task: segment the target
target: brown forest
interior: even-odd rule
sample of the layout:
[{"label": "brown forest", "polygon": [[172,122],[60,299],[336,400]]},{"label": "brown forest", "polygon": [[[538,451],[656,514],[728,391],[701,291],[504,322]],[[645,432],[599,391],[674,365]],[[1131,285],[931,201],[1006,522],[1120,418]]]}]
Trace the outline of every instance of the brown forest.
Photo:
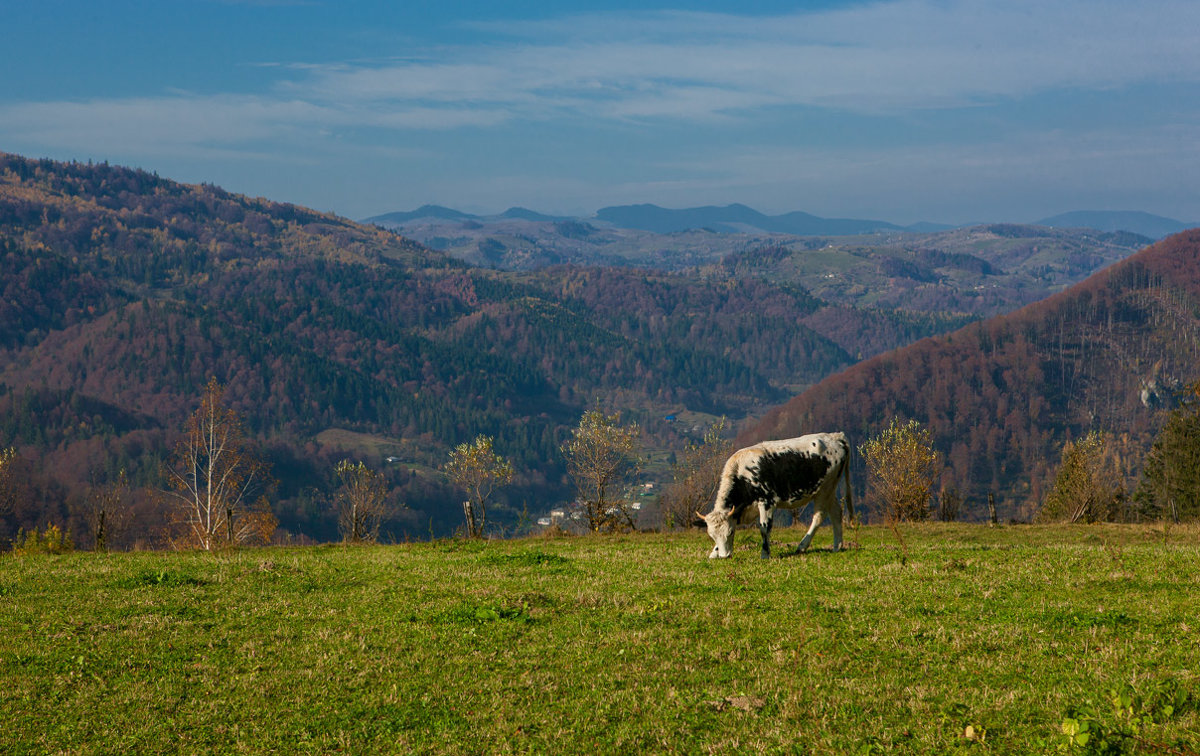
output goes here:
[{"label": "brown forest", "polygon": [[[325,541],[336,535],[336,509],[329,500],[338,461],[352,456],[382,469],[396,498],[410,505],[384,526],[390,538],[446,533],[460,525],[459,497],[437,469],[453,446],[488,433],[518,473],[495,506],[496,522],[512,524],[523,509],[535,511],[569,498],[570,487],[559,448],[582,413],[600,404],[640,423],[652,448],[683,449],[699,426],[672,418],[685,410],[697,417],[749,418],[868,355],[957,326],[971,315],[866,308],[819,299],[798,283],[716,267],[681,272],[564,266],[522,273],[474,268],[387,231],[298,207],[235,195],[209,185],[182,185],[149,173],[101,164],[67,164],[0,154],[0,444],[21,455],[21,506],[0,513],[0,542],[51,519],[83,532],[88,492],[127,471],[141,518],[153,520],[155,503],[146,492],[163,486],[162,464],[211,377],[216,379],[279,483],[270,503],[286,534]],[[862,436],[895,413],[929,420],[950,460],[955,481],[972,493],[994,486],[1014,510],[1032,495],[1054,444],[1097,423],[1143,439],[1157,422],[1117,374],[1169,384],[1184,379],[1195,354],[1194,325],[1195,239],[1178,237],[1143,254],[1123,272],[1008,316],[856,366],[770,416],[759,432],[768,435],[838,427]],[[1173,272],[1156,260],[1175,247],[1192,250],[1192,266]],[[1190,274],[1193,290],[1176,283]]]},{"label": "brown forest", "polygon": [[1081,438],[1093,429],[1109,432],[1127,452],[1131,480],[1179,391],[1200,378],[1200,230],[1191,230],[1166,239],[1052,297],[1016,311],[867,360],[825,380],[764,417],[762,422],[742,435],[744,440],[784,436],[810,428],[843,428],[862,440],[894,417],[914,419],[928,425],[948,463],[943,482],[964,492],[972,516],[981,517],[988,492],[995,493],[1003,516],[1027,520],[1042,500],[1064,441]]}]

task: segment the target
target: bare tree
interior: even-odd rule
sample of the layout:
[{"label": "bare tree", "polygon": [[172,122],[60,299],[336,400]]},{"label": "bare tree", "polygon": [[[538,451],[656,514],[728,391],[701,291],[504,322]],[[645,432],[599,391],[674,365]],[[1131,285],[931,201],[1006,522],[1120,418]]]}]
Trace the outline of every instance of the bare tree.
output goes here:
[{"label": "bare tree", "polygon": [[673,481],[664,492],[662,498],[662,526],[668,529],[687,525],[693,518],[695,512],[704,510],[715,498],[723,465],[734,449],[732,442],[723,437],[728,425],[724,417],[709,426],[700,442],[689,443],[684,450],[682,457],[672,468]]},{"label": "bare tree", "polygon": [[461,444],[451,451],[449,460],[443,469],[455,484],[466,490],[468,497],[463,503],[464,514],[467,536],[473,538],[482,537],[486,524],[486,504],[495,489],[511,482],[515,473],[510,462],[496,454],[492,437],[480,434],[473,442]]},{"label": "bare tree", "polygon": [[107,551],[113,538],[120,535],[127,526],[130,514],[130,488],[128,484],[126,471],[122,469],[115,479],[101,485],[92,485],[87,496],[86,515],[93,536],[95,551]]},{"label": "bare tree", "polygon": [[943,522],[953,522],[958,518],[963,500],[961,493],[956,487],[943,487],[940,492],[938,503],[938,519]]},{"label": "bare tree", "polygon": [[926,519],[930,512],[930,503],[933,484],[941,471],[940,455],[933,449],[931,433],[914,419],[902,424],[893,418],[888,428],[862,445],[859,450],[868,467],[868,490],[883,504],[886,518],[893,522]]},{"label": "bare tree", "polygon": [[271,483],[266,464],[247,450],[239,415],[222,405],[224,388],[213,377],[205,388],[200,407],[193,414],[166,467],[166,472],[171,488],[167,493],[176,502],[186,533],[183,544],[211,551],[219,546],[268,540],[277,522],[266,505],[265,492]]},{"label": "bare tree", "polygon": [[18,457],[14,448],[0,448],[0,514],[13,509],[16,496],[17,469]]},{"label": "bare tree", "polygon": [[344,460],[336,466],[336,472],[341,482],[341,486],[335,496],[339,517],[339,528],[344,540],[349,543],[372,542],[377,540],[381,522],[387,511],[388,487],[382,474],[365,466],[360,460],[356,465]]},{"label": "bare tree", "polygon": [[633,529],[633,520],[630,505],[619,493],[621,487],[640,470],[641,461],[638,452],[640,429],[637,424],[620,425],[620,414],[607,415],[597,409],[585,413],[570,439],[561,448],[567,463],[568,471],[575,483],[589,528],[594,532],[604,530]]}]

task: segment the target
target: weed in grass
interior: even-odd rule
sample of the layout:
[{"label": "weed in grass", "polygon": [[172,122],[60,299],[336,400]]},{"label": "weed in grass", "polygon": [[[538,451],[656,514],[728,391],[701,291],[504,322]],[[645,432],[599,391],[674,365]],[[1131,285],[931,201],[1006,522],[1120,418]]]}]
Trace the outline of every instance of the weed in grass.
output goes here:
[{"label": "weed in grass", "polygon": [[533,622],[528,612],[528,606],[483,605],[481,606],[465,604],[453,608],[438,616],[437,620],[445,623],[463,625],[477,625],[501,621],[508,621],[517,624],[529,624]]},{"label": "weed in grass", "polygon": [[1147,751],[1185,756],[1198,756],[1198,752],[1181,739],[1171,742],[1162,742],[1156,739],[1158,729],[1195,707],[1194,696],[1174,680],[1153,687],[1147,694],[1141,694],[1129,686],[1110,690],[1108,694],[1109,714],[1103,716],[1093,704],[1075,705],[1069,708],[1060,725],[1064,741],[1059,741],[1057,750],[1083,754],[1112,755],[1129,754]]},{"label": "weed in grass", "polygon": [[537,550],[519,552],[514,554],[489,554],[482,559],[483,563],[502,567],[525,567],[550,568],[556,572],[570,567],[572,563],[571,559],[557,554],[549,553]]},{"label": "weed in grass", "polygon": [[1103,539],[1102,544],[1105,553],[1114,565],[1114,575],[1119,577],[1128,578],[1134,578],[1133,574],[1128,568],[1125,561],[1124,546],[1115,540]]},{"label": "weed in grass", "polygon": [[207,585],[208,581],[187,573],[170,571],[171,570],[143,570],[139,574],[122,579],[118,582],[118,586],[124,588],[197,586]]}]

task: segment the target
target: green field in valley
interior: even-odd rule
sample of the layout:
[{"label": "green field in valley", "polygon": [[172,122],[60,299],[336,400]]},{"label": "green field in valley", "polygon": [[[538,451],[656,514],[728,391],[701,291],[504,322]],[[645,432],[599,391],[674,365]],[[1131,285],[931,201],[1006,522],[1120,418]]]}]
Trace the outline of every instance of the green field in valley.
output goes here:
[{"label": "green field in valley", "polygon": [[[830,554],[828,529],[820,530],[812,553],[762,561],[756,533],[741,532],[731,560],[706,560],[711,543],[702,532],[481,542],[447,541],[355,548],[333,546],[204,553],[143,553],[0,556],[0,753],[914,753],[989,753],[1096,752],[1105,738],[1111,753],[1195,753],[1200,750],[1200,529],[1156,526],[986,526],[924,524],[903,528],[904,545],[884,526],[846,531],[851,550]],[[799,541],[802,530],[775,530],[776,553]]]}]

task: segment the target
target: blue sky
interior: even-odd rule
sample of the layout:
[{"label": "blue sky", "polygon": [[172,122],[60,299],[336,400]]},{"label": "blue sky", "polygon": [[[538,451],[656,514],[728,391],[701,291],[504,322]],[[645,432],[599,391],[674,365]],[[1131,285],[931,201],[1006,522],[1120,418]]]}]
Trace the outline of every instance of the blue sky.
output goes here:
[{"label": "blue sky", "polygon": [[654,6],[645,0],[604,2],[337,2],[318,0],[1,0],[5,30],[0,59],[0,150],[59,159],[100,160],[141,167],[184,182],[213,182],[230,190],[310,206],[356,218],[433,203],[481,213],[520,205],[545,212],[587,215],[605,205],[650,202],[670,207],[740,202],[770,213],[802,210],[824,216],[911,222],[1027,221],[1074,209],[1144,210],[1186,221],[1200,221],[1200,4],[1190,0],[887,0],[879,2],[707,2]]}]

